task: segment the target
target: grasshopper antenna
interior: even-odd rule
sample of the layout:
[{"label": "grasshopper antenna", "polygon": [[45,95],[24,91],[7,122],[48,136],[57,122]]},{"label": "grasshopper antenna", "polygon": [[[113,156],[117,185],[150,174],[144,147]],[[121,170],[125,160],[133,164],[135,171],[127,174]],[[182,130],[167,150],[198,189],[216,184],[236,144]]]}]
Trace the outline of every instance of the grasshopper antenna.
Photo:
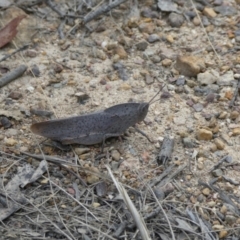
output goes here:
[{"label": "grasshopper antenna", "polygon": [[[155,101],[153,101],[156,97],[162,91],[166,84],[163,84],[157,93],[152,97],[152,99],[149,101],[149,105],[157,101],[159,101],[159,99]],[[153,102],[152,102],[153,101]]]}]

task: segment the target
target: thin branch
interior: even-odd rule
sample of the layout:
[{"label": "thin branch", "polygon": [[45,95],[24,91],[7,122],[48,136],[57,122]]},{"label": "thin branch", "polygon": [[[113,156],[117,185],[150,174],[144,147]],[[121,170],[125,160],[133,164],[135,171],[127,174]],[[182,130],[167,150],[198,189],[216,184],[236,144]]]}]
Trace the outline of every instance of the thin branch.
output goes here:
[{"label": "thin branch", "polygon": [[101,15],[108,12],[112,9],[118,6],[128,0],[116,0],[114,1],[113,1],[108,4],[104,4],[98,8],[94,11],[93,11],[86,15],[83,19],[83,23],[85,24],[89,22],[95,18],[96,18]]},{"label": "thin branch", "polygon": [[27,66],[25,65],[20,65],[19,67],[6,74],[2,77],[0,79],[0,88],[6,85],[12,81],[18,78],[23,75],[26,70],[27,70]]},{"label": "thin branch", "polygon": [[200,16],[197,9],[196,8],[193,2],[193,0],[190,0],[194,9],[195,13],[196,13],[199,20],[202,28],[203,28],[204,32],[207,37],[209,43],[215,54],[220,61],[221,61],[221,60],[215,49],[215,48],[212,43],[206,30],[203,24]]},{"label": "thin branch", "polygon": [[26,49],[31,45],[29,44],[25,44],[25,45],[17,49],[13,52],[10,54],[5,55],[1,60],[0,58],[0,62],[4,61],[15,54]]}]

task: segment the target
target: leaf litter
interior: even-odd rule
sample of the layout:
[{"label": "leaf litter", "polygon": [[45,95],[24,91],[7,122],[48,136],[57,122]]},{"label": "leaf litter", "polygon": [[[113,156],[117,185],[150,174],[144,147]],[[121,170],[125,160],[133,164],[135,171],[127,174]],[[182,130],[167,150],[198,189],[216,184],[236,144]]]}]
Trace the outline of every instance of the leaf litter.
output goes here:
[{"label": "leaf litter", "polygon": [[26,17],[27,16],[23,15],[15,18],[4,27],[1,29],[0,30],[0,49],[8,43],[12,41],[13,39],[17,34],[18,33],[17,28],[22,19]]},{"label": "leaf litter", "polygon": [[[185,165],[177,158],[182,154],[170,145],[168,152],[161,155],[161,150],[156,156],[166,162],[166,168],[157,165],[151,156],[148,161],[144,160],[137,165],[133,160],[129,165],[122,163],[134,158],[138,155],[137,149],[128,134],[125,143],[118,142],[118,145],[128,143],[124,150],[128,149],[131,154],[124,155],[120,147],[116,148],[125,158],[118,161],[115,170],[111,155],[111,147],[105,149],[105,156],[101,156],[96,163],[98,151],[92,148],[84,155],[54,150],[50,147],[44,145],[40,150],[36,149],[36,142],[24,141],[20,138],[20,144],[32,146],[28,149],[36,154],[23,153],[18,147],[12,148],[4,146],[0,157],[2,182],[1,203],[8,212],[4,221],[4,228],[0,229],[2,235],[7,237],[14,236],[25,238],[37,237],[42,238],[50,237],[54,239],[122,239],[185,239],[217,239],[224,223],[222,211],[218,211],[199,201],[195,204],[195,196],[192,192],[192,182],[188,180],[189,175],[195,175],[197,171],[195,158],[184,155],[186,159]],[[221,186],[223,179],[232,180],[226,177],[214,179],[214,181],[199,182],[195,187],[195,192],[203,186],[210,189],[211,194],[206,197],[206,204],[217,198],[222,207],[226,206],[238,214],[237,199],[214,184]],[[30,92],[34,90],[35,97],[42,100],[41,104],[44,110],[47,109],[45,100],[39,93],[43,92],[48,84],[41,84],[34,89],[30,85],[26,88],[27,98]],[[228,235],[239,236],[237,228],[231,228],[227,224],[224,229],[228,230]],[[142,86],[132,86],[132,91],[137,94],[145,94]],[[94,60],[86,67],[96,75],[99,71],[91,66],[99,61]],[[107,10],[103,4],[104,8],[97,11],[87,10],[97,17]],[[58,16],[76,17],[63,11],[64,7],[59,11],[55,11]],[[58,30],[60,36],[65,36],[63,28],[66,22],[62,20]],[[230,165],[220,162],[225,169],[233,167],[238,168],[238,163],[234,162]],[[45,167],[39,167],[39,161],[48,161],[48,174]],[[11,107],[2,114],[14,118]],[[71,35],[80,25],[77,21],[75,25],[67,33]],[[100,100],[90,99],[92,106],[99,106]],[[48,6],[53,10],[57,8],[52,1],[46,1]],[[95,28],[92,20],[87,30],[90,32]],[[147,147],[143,139],[138,138],[136,142],[144,142],[139,147]],[[108,105],[112,103],[112,99],[117,97],[110,94]],[[113,173],[106,168],[106,163],[110,163]],[[72,103],[70,99],[66,104],[69,111]],[[166,95],[173,97],[175,93],[166,91]],[[53,96],[56,92],[53,88],[48,95]],[[63,42],[64,46],[71,47],[70,42]],[[9,194],[6,190],[13,179]],[[96,85],[91,83],[92,90],[96,90]],[[172,6],[166,11],[175,11]],[[130,77],[128,66],[125,71]],[[56,84],[52,87],[56,89],[60,86]],[[26,120],[22,116],[16,120]],[[170,132],[166,122],[166,131]],[[68,48],[61,47],[62,52]],[[187,201],[181,197],[188,196]],[[45,9],[37,14],[46,12]],[[126,84],[122,88],[129,88]],[[220,168],[216,164],[213,168]],[[159,4],[167,1],[158,1]],[[168,109],[174,106],[169,104]],[[32,10],[37,11],[38,6]],[[118,1],[116,6],[123,1]],[[111,73],[106,77],[111,78]],[[111,85],[105,88],[111,89]],[[83,88],[79,92],[87,90]],[[63,102],[60,97],[59,103]],[[26,129],[23,125],[22,131]],[[57,152],[58,156],[53,157]],[[12,226],[19,226],[17,229]],[[138,219],[142,222],[141,226]],[[179,144],[178,140],[175,144]]]}]

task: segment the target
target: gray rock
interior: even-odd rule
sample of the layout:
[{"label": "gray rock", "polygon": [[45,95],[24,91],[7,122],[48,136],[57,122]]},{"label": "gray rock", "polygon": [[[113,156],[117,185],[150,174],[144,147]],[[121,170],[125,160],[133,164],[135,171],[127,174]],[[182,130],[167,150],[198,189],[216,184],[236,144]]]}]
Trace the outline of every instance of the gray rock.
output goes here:
[{"label": "gray rock", "polygon": [[185,148],[195,148],[196,146],[196,144],[193,139],[186,137],[184,138],[183,139],[183,144]]},{"label": "gray rock", "polygon": [[207,17],[205,16],[203,16],[202,19],[203,26],[205,27],[209,25],[210,25],[210,23]]},{"label": "gray rock", "polygon": [[223,4],[223,0],[216,0],[212,3],[214,4],[212,5],[219,6]]},{"label": "gray rock", "polygon": [[227,86],[231,85],[233,80],[234,80],[234,76],[233,71],[229,70],[231,71],[226,72],[224,75],[220,76],[219,80],[217,82],[218,85],[227,85]]},{"label": "gray rock", "polygon": [[236,36],[235,39],[236,42],[239,43],[240,43],[240,36]]},{"label": "gray rock", "polygon": [[201,112],[203,109],[203,105],[200,103],[196,103],[198,104],[195,104],[192,106],[196,112]]},{"label": "gray rock", "polygon": [[235,216],[228,214],[227,216],[226,214],[225,220],[227,224],[231,225],[235,223],[236,223],[237,218]]},{"label": "gray rock", "polygon": [[15,136],[19,134],[18,130],[14,129],[11,128],[11,129],[6,130],[5,132],[6,136]]},{"label": "gray rock", "polygon": [[149,85],[153,83],[154,83],[154,79],[151,75],[147,74],[146,73],[145,80],[146,84]]},{"label": "gray rock", "polygon": [[148,45],[148,43],[144,40],[136,44],[136,48],[140,51],[145,51],[147,49]]},{"label": "gray rock", "polygon": [[160,57],[163,59],[167,58],[168,59],[175,60],[177,56],[177,53],[171,49],[169,48],[164,47],[160,47],[159,51],[160,53]]},{"label": "gray rock", "polygon": [[237,10],[236,8],[232,6],[222,5],[223,6],[218,6],[213,9],[218,13],[219,13],[224,16],[232,16],[237,14]]},{"label": "gray rock", "polygon": [[158,18],[159,17],[159,13],[156,11],[152,11],[150,8],[146,7],[148,8],[144,8],[141,12],[141,16],[145,17],[146,18]]},{"label": "gray rock", "polygon": [[197,76],[197,80],[199,81],[201,85],[209,85],[214,83],[218,81],[219,79],[219,73],[216,71],[212,69],[203,73],[199,73]]},{"label": "gray rock", "polygon": [[215,169],[217,170],[212,171],[212,175],[215,177],[219,177],[223,175],[223,171],[220,169]]},{"label": "gray rock", "polygon": [[111,167],[112,171],[114,171],[118,170],[119,166],[119,162],[113,161],[111,163]]},{"label": "gray rock", "polygon": [[151,61],[154,63],[159,63],[161,60],[160,56],[156,55],[155,55],[151,57]]},{"label": "gray rock", "polygon": [[170,26],[173,27],[177,27],[177,28],[181,27],[181,26],[184,22],[184,17],[182,15],[172,12],[169,16],[168,18]]},{"label": "gray rock", "polygon": [[118,161],[119,161],[120,157],[121,157],[120,153],[116,150],[112,150],[111,155],[113,159],[113,160]]},{"label": "gray rock", "polygon": [[160,37],[156,34],[151,34],[148,38],[148,42],[151,43],[153,43],[160,40]]},{"label": "gray rock", "polygon": [[177,4],[171,1],[167,0],[158,0],[158,7],[161,11],[166,12],[178,12],[177,8]]},{"label": "gray rock", "polygon": [[197,198],[198,202],[200,202],[200,203],[206,200],[206,197],[202,194],[200,194]]},{"label": "gray rock", "polygon": [[151,48],[149,48],[145,50],[143,54],[143,56],[145,59],[149,59],[147,58],[154,56],[152,55],[157,55],[156,50]]},{"label": "gray rock", "polygon": [[177,79],[176,84],[177,86],[184,85],[186,80],[184,76],[181,76]]}]

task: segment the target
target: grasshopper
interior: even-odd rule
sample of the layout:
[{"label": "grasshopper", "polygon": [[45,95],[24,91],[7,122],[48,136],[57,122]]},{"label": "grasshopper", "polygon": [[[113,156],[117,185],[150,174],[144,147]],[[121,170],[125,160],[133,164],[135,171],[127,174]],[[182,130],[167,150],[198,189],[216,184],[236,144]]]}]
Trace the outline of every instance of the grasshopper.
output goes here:
[{"label": "grasshopper", "polygon": [[[123,103],[112,106],[104,110],[94,112],[78,116],[59,119],[40,122],[31,125],[31,131],[35,134],[48,138],[52,140],[61,142],[64,145],[73,144],[92,145],[100,143],[103,143],[103,147],[107,138],[120,136],[122,134],[130,127],[144,120],[148,112],[149,106],[162,89],[162,87],[153,98],[149,102],[137,103]],[[146,137],[151,142],[149,138],[141,131],[135,127],[135,129]]]}]

